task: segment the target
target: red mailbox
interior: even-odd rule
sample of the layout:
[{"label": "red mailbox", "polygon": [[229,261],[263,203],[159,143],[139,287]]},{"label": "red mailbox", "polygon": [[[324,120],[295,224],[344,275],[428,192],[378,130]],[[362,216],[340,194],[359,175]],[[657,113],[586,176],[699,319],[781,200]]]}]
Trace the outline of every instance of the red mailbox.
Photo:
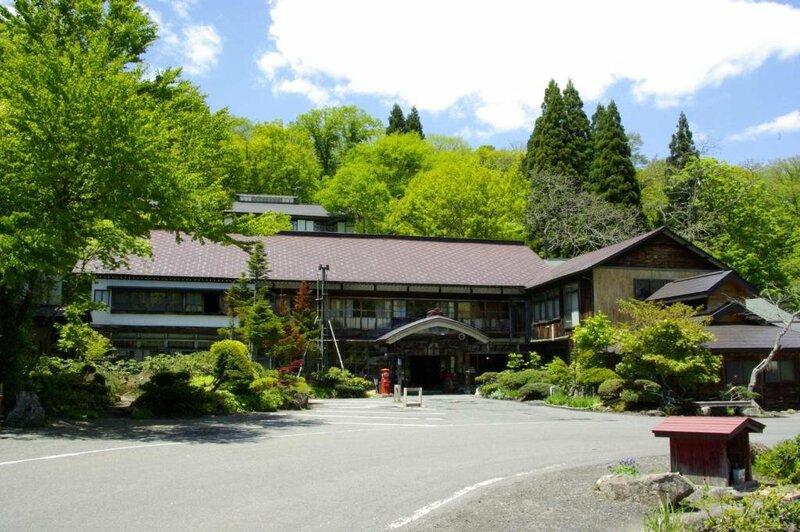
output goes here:
[{"label": "red mailbox", "polygon": [[380,387],[379,385],[380,395],[387,396],[391,394],[391,372],[389,368],[384,368],[380,370]]}]

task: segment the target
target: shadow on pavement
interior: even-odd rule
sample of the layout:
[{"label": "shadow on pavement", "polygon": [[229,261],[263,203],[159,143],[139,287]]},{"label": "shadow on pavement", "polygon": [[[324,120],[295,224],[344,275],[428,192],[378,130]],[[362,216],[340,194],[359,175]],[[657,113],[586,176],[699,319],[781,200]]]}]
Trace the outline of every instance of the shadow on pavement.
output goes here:
[{"label": "shadow on pavement", "polygon": [[49,427],[25,429],[0,427],[0,440],[11,439],[19,441],[48,439],[67,440],[96,440],[150,442],[215,443],[213,444],[243,443],[270,438],[278,433],[296,428],[323,425],[321,421],[307,418],[302,419],[281,413],[254,413],[250,414],[185,419],[168,419],[136,420],[124,418],[103,418],[89,421],[59,420],[52,422]]}]

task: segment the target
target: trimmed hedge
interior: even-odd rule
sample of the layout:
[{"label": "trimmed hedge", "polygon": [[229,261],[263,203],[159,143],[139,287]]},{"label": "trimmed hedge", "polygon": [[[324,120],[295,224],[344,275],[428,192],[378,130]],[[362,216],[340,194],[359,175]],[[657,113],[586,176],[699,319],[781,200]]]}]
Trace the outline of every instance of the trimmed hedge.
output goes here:
[{"label": "trimmed hedge", "polygon": [[519,399],[523,401],[543,399],[550,395],[550,391],[553,386],[552,384],[543,382],[531,382],[526,384],[521,388],[519,390]]}]

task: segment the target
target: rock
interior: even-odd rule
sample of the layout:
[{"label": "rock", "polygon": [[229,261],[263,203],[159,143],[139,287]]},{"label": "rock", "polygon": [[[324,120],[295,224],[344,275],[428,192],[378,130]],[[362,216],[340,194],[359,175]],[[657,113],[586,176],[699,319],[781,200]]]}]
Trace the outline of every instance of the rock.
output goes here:
[{"label": "rock", "polygon": [[16,395],[16,404],[6,418],[5,424],[15,427],[40,427],[45,425],[45,412],[41,404],[37,395],[33,392],[21,391]]},{"label": "rock", "polygon": [[307,409],[308,407],[309,398],[308,394],[302,393],[295,393],[292,399],[293,404],[294,402],[294,407],[298,409]]},{"label": "rock", "polygon": [[662,502],[674,504],[692,494],[694,490],[693,485],[678,473],[664,473],[657,474],[634,476],[626,475],[606,475],[597,481],[595,488],[601,495],[613,500],[628,500],[654,506]]}]

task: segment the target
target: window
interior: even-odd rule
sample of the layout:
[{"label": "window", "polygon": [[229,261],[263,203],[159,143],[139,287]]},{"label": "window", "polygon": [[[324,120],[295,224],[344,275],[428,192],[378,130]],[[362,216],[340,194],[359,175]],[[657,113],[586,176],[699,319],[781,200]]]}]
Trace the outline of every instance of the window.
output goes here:
[{"label": "window", "polygon": [[765,374],[765,383],[779,383],[794,382],[795,378],[795,360],[781,360],[779,361],[772,361],[767,367]]},{"label": "window", "polygon": [[367,330],[387,328],[391,327],[391,301],[387,300],[365,299],[331,299],[329,307],[330,317],[335,325],[348,329],[363,329]]},{"label": "window", "polygon": [[751,373],[759,361],[753,360],[729,360],[725,362],[725,384],[747,384],[749,381]]},{"label": "window", "polygon": [[[216,291],[208,292],[156,290],[140,290],[120,288],[112,288],[111,306],[112,312],[131,313],[210,314],[221,314],[223,310],[221,302],[224,292]],[[96,293],[104,291],[95,291],[95,298],[105,297]]]},{"label": "window", "polygon": [[634,295],[636,299],[642,300],[646,299],[660,288],[672,280],[656,279],[634,279]]},{"label": "window", "polygon": [[559,289],[556,288],[535,296],[533,305],[534,315],[534,322],[538,322],[551,321],[560,318],[560,304]]},{"label": "window", "polygon": [[106,305],[106,306],[110,306],[111,302],[110,295],[110,290],[94,290],[93,299],[94,303],[102,303]]},{"label": "window", "polygon": [[567,329],[571,329],[578,325],[580,319],[579,296],[579,292],[577,283],[575,284],[567,285],[564,289],[564,327]]}]

